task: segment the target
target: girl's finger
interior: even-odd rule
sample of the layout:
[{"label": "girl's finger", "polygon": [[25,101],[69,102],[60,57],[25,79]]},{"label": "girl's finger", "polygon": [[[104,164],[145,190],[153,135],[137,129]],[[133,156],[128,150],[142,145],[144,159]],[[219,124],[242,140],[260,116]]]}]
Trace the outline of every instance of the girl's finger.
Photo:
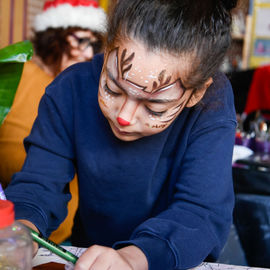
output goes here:
[{"label": "girl's finger", "polygon": [[76,264],[74,270],[87,270],[92,269],[89,267],[91,267],[99,255],[103,252],[104,252],[104,247],[96,245],[89,247],[82,255],[81,255]]}]

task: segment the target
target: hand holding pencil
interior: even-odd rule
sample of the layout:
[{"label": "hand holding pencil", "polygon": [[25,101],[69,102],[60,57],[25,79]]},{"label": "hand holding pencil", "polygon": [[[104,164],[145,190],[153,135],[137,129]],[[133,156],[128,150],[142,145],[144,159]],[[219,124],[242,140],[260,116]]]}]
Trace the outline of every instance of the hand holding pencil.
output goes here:
[{"label": "hand holding pencil", "polygon": [[[55,243],[44,237],[39,233],[37,228],[34,224],[27,220],[17,220],[24,225],[28,228],[33,239],[33,250],[34,250],[33,254],[35,255],[37,252],[39,246],[37,245],[40,245],[46,248],[55,254],[64,259],[75,264],[78,259],[78,257],[63,248]],[[3,189],[0,183],[0,199],[2,200],[6,200],[6,197]]]}]

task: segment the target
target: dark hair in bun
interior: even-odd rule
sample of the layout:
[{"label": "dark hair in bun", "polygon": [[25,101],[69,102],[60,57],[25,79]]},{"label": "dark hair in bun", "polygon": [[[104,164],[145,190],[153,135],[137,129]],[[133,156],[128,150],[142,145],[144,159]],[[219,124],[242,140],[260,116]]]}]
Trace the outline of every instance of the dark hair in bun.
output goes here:
[{"label": "dark hair in bun", "polygon": [[236,0],[222,0],[223,3],[226,9],[229,11],[236,7],[237,6],[237,2],[239,1]]},{"label": "dark hair in bun", "polygon": [[232,22],[231,9],[236,6],[238,0],[204,0],[202,1],[194,0],[118,0],[114,9],[112,9],[109,19],[109,23],[106,48],[111,49],[122,40],[131,38],[143,42],[148,49],[154,51],[159,50],[170,53],[178,57],[181,55],[189,55],[192,63],[192,66],[187,80],[190,87],[200,89],[206,81],[216,73],[223,61],[231,42],[231,24]]}]

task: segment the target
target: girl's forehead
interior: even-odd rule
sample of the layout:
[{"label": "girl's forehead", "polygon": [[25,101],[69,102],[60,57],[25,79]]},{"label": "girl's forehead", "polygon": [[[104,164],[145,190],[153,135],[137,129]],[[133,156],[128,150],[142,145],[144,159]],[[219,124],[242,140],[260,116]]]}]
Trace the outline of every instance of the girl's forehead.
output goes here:
[{"label": "girl's forehead", "polygon": [[115,69],[117,69],[118,80],[120,78],[145,88],[150,93],[160,86],[165,86],[179,79],[184,80],[188,72],[188,63],[180,57],[172,56],[171,54],[159,51],[150,51],[140,42],[129,41],[125,43],[120,44],[106,54],[106,67],[111,73],[115,73]]}]

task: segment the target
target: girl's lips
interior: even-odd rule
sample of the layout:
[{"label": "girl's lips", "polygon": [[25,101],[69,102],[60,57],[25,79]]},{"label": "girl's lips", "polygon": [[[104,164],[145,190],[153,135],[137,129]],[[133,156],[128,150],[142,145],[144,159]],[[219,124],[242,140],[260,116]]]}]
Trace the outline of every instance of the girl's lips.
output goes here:
[{"label": "girl's lips", "polygon": [[126,136],[130,136],[139,135],[137,133],[133,133],[124,131],[120,129],[111,121],[113,127],[118,134]]},{"label": "girl's lips", "polygon": [[133,133],[126,132],[121,130],[116,126],[114,125],[115,128],[118,133],[122,135],[129,135]]}]

